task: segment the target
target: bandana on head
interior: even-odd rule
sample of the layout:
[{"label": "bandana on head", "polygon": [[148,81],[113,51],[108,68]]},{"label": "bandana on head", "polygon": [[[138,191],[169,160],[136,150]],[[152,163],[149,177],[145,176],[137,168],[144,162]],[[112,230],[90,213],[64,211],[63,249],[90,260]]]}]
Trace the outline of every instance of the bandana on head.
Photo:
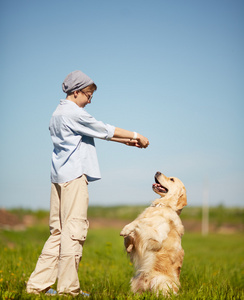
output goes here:
[{"label": "bandana on head", "polygon": [[65,93],[69,93],[73,92],[77,90],[80,90],[94,83],[92,79],[82,72],[78,70],[79,71],[74,71],[67,75],[67,76],[64,80],[63,85],[62,83],[62,88]]}]

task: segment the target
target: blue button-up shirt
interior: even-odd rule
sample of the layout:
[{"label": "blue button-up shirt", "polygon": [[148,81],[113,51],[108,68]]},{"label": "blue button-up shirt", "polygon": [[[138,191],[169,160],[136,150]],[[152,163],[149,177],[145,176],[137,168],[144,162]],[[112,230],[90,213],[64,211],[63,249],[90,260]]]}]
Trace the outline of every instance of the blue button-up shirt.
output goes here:
[{"label": "blue button-up shirt", "polygon": [[52,155],[51,180],[54,183],[63,183],[75,179],[84,174],[87,176],[88,181],[99,180],[101,176],[95,147],[94,138],[97,138],[109,140],[113,137],[115,128],[114,126],[98,121],[85,111],[85,109],[80,107],[70,100],[61,100],[60,103],[52,115],[49,128],[54,148]]}]

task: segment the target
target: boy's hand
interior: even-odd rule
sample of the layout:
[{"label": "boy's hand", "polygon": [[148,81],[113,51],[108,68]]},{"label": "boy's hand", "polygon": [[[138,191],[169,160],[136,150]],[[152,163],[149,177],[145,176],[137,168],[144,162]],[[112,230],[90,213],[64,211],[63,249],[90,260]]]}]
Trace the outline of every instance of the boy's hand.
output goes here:
[{"label": "boy's hand", "polygon": [[142,148],[140,144],[137,140],[131,140],[133,139],[126,141],[125,145],[126,144],[128,146],[134,146],[140,148]]},{"label": "boy's hand", "polygon": [[149,144],[149,140],[145,137],[140,134],[138,134],[137,140],[139,144],[141,147],[142,148],[147,148]]},{"label": "boy's hand", "polygon": [[149,144],[149,142],[147,138],[139,134],[136,135],[138,135],[136,140],[132,139],[127,141],[126,142],[125,144],[129,146],[134,146],[140,148],[147,148]]}]

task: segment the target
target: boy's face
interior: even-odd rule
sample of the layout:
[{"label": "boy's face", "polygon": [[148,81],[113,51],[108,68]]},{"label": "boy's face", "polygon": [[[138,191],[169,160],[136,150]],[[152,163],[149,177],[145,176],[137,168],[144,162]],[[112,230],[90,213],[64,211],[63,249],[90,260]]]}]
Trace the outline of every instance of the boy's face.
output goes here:
[{"label": "boy's face", "polygon": [[84,108],[86,105],[91,103],[91,101],[93,93],[91,92],[84,92],[80,91],[76,91],[74,92],[75,100],[76,104],[80,107]]}]

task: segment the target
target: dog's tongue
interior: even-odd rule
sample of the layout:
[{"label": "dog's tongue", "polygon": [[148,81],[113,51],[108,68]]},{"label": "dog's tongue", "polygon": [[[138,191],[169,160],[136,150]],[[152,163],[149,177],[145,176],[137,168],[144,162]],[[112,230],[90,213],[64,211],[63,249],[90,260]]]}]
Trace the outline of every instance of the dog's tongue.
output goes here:
[{"label": "dog's tongue", "polygon": [[161,192],[167,192],[165,188],[158,183],[154,183],[153,186],[154,187],[158,189],[156,190],[159,190]]}]

